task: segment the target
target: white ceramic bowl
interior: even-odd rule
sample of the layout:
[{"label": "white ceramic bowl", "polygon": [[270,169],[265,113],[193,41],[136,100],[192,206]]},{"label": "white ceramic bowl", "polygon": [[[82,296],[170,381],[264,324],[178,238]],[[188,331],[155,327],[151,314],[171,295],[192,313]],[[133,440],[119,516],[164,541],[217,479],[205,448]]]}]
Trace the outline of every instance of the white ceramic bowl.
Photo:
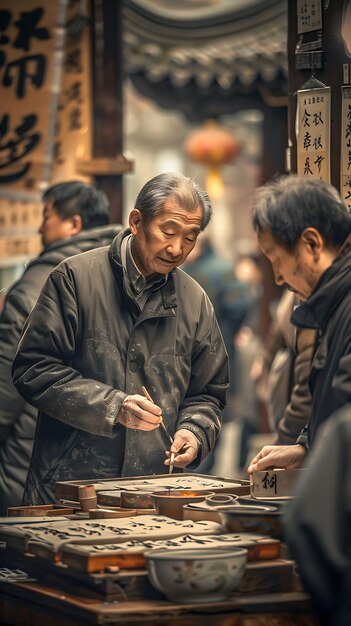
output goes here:
[{"label": "white ceramic bowl", "polygon": [[238,586],[244,574],[247,560],[247,550],[242,548],[234,548],[200,547],[193,549],[180,548],[174,549],[161,549],[151,550],[145,553],[147,564],[149,579],[152,585],[170,600],[181,603],[199,603],[223,600]]}]

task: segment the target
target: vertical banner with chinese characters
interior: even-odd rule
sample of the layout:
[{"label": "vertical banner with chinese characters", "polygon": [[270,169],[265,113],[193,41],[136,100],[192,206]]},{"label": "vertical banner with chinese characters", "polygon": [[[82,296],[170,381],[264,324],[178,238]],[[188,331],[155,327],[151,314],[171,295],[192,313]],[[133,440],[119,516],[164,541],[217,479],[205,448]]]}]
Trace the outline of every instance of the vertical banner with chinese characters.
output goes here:
[{"label": "vertical banner with chinese characters", "polygon": [[39,192],[49,177],[49,167],[52,154],[55,116],[57,104],[57,95],[60,76],[60,61],[58,51],[63,41],[63,27],[65,18],[66,0],[18,0],[11,2],[0,0],[0,196],[5,191]]},{"label": "vertical banner with chinese characters", "polygon": [[54,148],[54,157],[52,165],[51,178],[52,183],[59,182],[73,178],[89,182],[89,177],[80,175],[77,169],[77,162],[82,159],[89,159],[91,155],[91,81],[90,58],[90,30],[87,24],[89,17],[87,13],[89,3],[86,3],[85,12],[85,23],[78,32],[70,33],[70,26],[77,17],[77,4],[71,0],[68,6],[67,22],[68,26],[65,43],[63,67]]},{"label": "vertical banner with chinese characters", "polygon": [[297,173],[302,176],[309,176],[321,179],[330,183],[330,87],[324,87],[326,88],[302,90],[298,91],[297,122],[296,128],[297,134]]},{"label": "vertical banner with chinese characters", "polygon": [[322,28],[322,15],[321,0],[297,0],[297,12],[298,34],[313,31]]},{"label": "vertical banner with chinese characters", "polygon": [[49,181],[51,160],[53,152],[55,120],[57,109],[67,0],[18,0],[12,2],[0,0],[0,268],[6,257],[29,258],[40,252],[41,242],[38,232],[42,217],[41,193]]},{"label": "vertical banner with chinese characters", "polygon": [[341,113],[342,117],[341,122],[341,165],[340,169],[341,179],[341,195],[350,212],[351,212],[351,87],[342,87],[342,109]]}]

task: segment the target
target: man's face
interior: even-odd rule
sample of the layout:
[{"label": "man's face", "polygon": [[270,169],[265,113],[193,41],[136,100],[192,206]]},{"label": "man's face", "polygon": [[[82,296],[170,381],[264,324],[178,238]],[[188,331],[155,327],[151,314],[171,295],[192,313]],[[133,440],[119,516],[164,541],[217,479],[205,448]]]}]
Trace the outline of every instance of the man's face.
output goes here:
[{"label": "man's face", "polygon": [[279,285],[286,285],[288,289],[294,292],[303,300],[308,299],[317,283],[322,272],[313,252],[313,247],[301,236],[294,251],[290,253],[274,239],[270,231],[266,230],[258,234],[258,241],[263,253],[270,261],[272,265],[275,281]]},{"label": "man's face", "polygon": [[42,243],[45,248],[53,243],[73,236],[78,232],[74,225],[72,218],[62,219],[55,210],[51,201],[48,201],[44,207],[43,212],[43,220],[38,233],[41,234]]},{"label": "man's face", "polygon": [[200,230],[203,214],[201,206],[197,207],[195,211],[190,212],[180,207],[174,199],[170,198],[165,202],[162,212],[149,222],[146,228],[142,221],[140,212],[136,209],[131,212],[129,222],[133,236],[132,251],[134,259],[140,271],[145,277],[149,277],[157,273],[166,274],[183,263],[194,246]]}]

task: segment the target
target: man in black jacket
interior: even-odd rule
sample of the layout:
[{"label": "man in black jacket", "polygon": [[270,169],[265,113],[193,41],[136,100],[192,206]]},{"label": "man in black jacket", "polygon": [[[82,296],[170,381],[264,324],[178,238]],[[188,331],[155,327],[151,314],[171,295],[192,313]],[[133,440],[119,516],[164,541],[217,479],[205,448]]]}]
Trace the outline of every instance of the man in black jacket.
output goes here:
[{"label": "man in black jacket", "polygon": [[317,336],[312,359],[309,383],[312,399],[311,410],[308,423],[295,444],[284,446],[265,446],[251,462],[248,469],[249,473],[277,467],[293,469],[302,465],[308,448],[313,442],[319,427],[333,412],[351,400],[351,217],[337,190],[331,185],[319,180],[293,176],[283,178],[259,190],[253,221],[262,251],[271,262],[277,285],[285,285],[305,302],[294,311],[291,320],[298,327],[316,329]]},{"label": "man in black jacket", "polygon": [[7,295],[0,321],[0,396],[1,400],[0,417],[0,514],[5,515],[8,506],[16,506],[21,505],[32,449],[37,416],[37,409],[22,398],[15,389],[12,381],[11,368],[20,335],[25,321],[36,301],[43,285],[52,269],[66,258],[93,248],[109,244],[122,227],[108,226],[109,216],[109,207],[107,198],[104,193],[82,182],[65,182],[49,188],[43,196],[43,221],[40,229],[44,251],[36,258],[30,262],[21,278],[11,287]]},{"label": "man in black jacket", "polygon": [[[144,185],[129,216],[129,227],[116,236],[110,247],[84,253],[62,262],[50,275],[26,324],[13,365],[14,382],[19,392],[40,410],[32,457],[25,490],[25,503],[55,502],[55,482],[76,479],[102,480],[107,477],[146,475],[165,472],[173,452],[175,467],[196,466],[212,449],[220,428],[220,412],[224,405],[228,379],[227,356],[212,305],[202,288],[179,267],[195,245],[198,234],[208,225],[212,211],[209,197],[190,179],[178,173],[160,174]],[[161,427],[161,417],[173,440],[172,446]],[[141,394],[143,385],[148,390],[155,404]]]},{"label": "man in black jacket", "polygon": [[347,403],[336,411],[320,429],[314,446],[308,458],[308,470],[298,482],[294,499],[289,504],[284,517],[285,537],[293,557],[297,562],[302,580],[306,589],[310,594],[314,608],[324,626],[349,626],[351,622],[351,457],[351,404]]}]

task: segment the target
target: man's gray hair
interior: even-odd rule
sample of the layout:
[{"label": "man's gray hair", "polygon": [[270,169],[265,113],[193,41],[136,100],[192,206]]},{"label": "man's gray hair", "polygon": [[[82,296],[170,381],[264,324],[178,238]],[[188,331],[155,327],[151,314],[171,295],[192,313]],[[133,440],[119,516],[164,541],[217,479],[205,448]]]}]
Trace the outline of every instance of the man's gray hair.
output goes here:
[{"label": "man's gray hair", "polygon": [[335,187],[321,180],[292,175],[279,178],[257,190],[255,206],[253,214],[253,226],[257,232],[270,231],[274,239],[288,251],[293,251],[303,231],[310,226],[317,229],[323,237],[327,246],[333,248],[339,247],[351,232],[351,216]]},{"label": "man's gray hair", "polygon": [[164,173],[156,176],[146,183],[141,190],[138,195],[135,202],[135,206],[141,213],[144,224],[146,225],[163,210],[165,203],[169,198],[173,198],[181,208],[191,212],[196,210],[200,206],[203,212],[201,224],[201,230],[205,229],[211,219],[212,211],[211,201],[207,193],[198,186],[192,179],[187,177],[180,173],[174,172],[172,173]]}]

